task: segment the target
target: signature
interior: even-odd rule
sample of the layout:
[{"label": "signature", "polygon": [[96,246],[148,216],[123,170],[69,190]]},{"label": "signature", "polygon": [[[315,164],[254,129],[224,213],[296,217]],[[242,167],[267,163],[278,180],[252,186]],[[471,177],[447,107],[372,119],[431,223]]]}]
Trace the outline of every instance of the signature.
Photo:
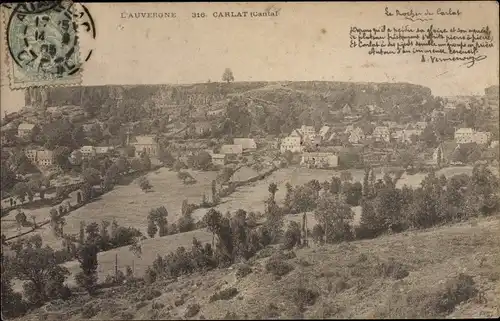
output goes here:
[{"label": "signature", "polygon": [[429,57],[430,59],[426,61],[424,57],[422,57],[422,62],[428,62],[435,63],[439,62],[456,61],[463,61],[462,65],[468,67],[466,68],[470,68],[472,67],[478,62],[485,60],[488,57],[485,55],[478,55],[474,56],[452,57],[443,58],[432,56]]},{"label": "signature", "polygon": [[470,68],[475,65],[475,63],[486,59],[488,57],[485,55],[480,55],[478,56],[474,56],[468,57],[469,59],[470,60],[466,62],[462,65],[464,65],[468,68]]}]

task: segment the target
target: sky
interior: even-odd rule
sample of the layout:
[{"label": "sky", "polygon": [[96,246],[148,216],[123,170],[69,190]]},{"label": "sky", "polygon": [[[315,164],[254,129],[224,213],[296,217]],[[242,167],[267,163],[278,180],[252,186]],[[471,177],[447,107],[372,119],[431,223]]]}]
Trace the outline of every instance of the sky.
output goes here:
[{"label": "sky", "polygon": [[[236,18],[214,18],[213,12],[241,11],[262,12],[273,4],[265,3],[90,3],[86,5],[95,23],[96,40],[81,35],[81,46],[94,49],[92,56],[84,66],[81,85],[132,84],[180,84],[219,81],[225,68],[231,68],[236,81],[300,81],[313,80],[369,82],[408,82],[429,87],[434,95],[444,96],[463,95],[482,95],[485,87],[498,84],[499,67],[498,38],[498,3],[494,1],[486,2],[470,2],[368,3],[275,3],[273,11],[279,9],[278,17]],[[406,25],[428,27],[431,23],[438,27],[480,28],[488,24],[495,39],[495,48],[482,51],[488,57],[471,68],[462,67],[456,62],[426,64],[420,63],[420,56],[369,56],[366,50],[349,47],[349,31],[351,27],[370,28],[382,25],[402,27]],[[2,117],[5,110],[14,111],[23,106],[24,91],[9,89],[5,42],[3,38],[0,49],[2,58],[1,99]],[[435,12],[440,7],[442,11],[461,10],[461,16],[435,16],[433,22],[414,22],[398,17],[385,17],[385,6],[392,11],[414,10]],[[176,18],[122,18],[137,12],[150,13],[176,13]],[[191,14],[205,12],[207,18],[192,18]],[[5,25],[1,23],[1,35],[5,34]]]}]

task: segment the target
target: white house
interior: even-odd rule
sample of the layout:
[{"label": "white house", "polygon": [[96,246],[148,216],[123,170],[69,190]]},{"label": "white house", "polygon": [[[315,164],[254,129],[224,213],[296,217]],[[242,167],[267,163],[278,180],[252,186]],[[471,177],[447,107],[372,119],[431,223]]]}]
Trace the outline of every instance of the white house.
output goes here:
[{"label": "white house", "polygon": [[455,142],[459,144],[463,144],[475,142],[475,143],[483,145],[488,143],[491,137],[491,133],[487,132],[477,132],[473,129],[471,128],[460,128],[455,131],[454,138],[455,138]]},{"label": "white house", "polygon": [[233,142],[235,146],[236,145],[241,145],[244,151],[247,150],[256,150],[257,148],[257,146],[255,140],[251,138],[234,138]]},{"label": "white house", "polygon": [[156,141],[154,137],[155,136],[136,136],[134,141],[129,142],[130,145],[134,146],[135,150],[135,153],[138,155],[143,153],[151,157],[154,157],[158,156],[159,150],[159,145]]},{"label": "white house", "polygon": [[227,160],[226,154],[211,154],[212,162],[214,165],[218,165],[222,166],[226,164],[226,160]]},{"label": "white house", "polygon": [[300,164],[306,166],[310,167],[323,168],[332,168],[338,166],[338,156],[333,153],[317,152],[311,153],[302,153],[301,160]]},{"label": "white house", "polygon": [[377,126],[374,130],[372,134],[372,137],[377,141],[382,141],[389,142],[390,140],[390,132],[388,127],[384,126]]},{"label": "white house", "polygon": [[348,140],[351,144],[359,144],[360,142],[361,141],[365,139],[365,137],[364,133],[362,129],[358,127],[357,127],[350,131],[350,134]]},{"label": "white house", "polygon": [[18,137],[25,137],[30,135],[35,127],[35,125],[34,124],[26,123],[21,123],[18,127]]},{"label": "white house", "polygon": [[82,152],[82,157],[86,158],[95,156],[96,154],[96,150],[94,146],[82,146],[80,149],[81,154]]},{"label": "white house", "polygon": [[232,145],[228,144],[226,145],[222,145],[220,149],[220,154],[233,155],[239,155],[243,153],[243,149],[242,145]]},{"label": "white house", "polygon": [[283,153],[287,151],[296,152],[302,152],[303,150],[302,138],[298,136],[288,136],[283,139],[281,143],[280,149],[281,153]]}]

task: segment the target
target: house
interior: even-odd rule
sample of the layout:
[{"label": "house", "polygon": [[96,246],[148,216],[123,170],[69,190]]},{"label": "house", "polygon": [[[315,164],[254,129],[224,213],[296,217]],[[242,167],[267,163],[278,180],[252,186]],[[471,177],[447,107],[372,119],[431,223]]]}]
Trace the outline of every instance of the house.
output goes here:
[{"label": "house", "polygon": [[114,147],[110,146],[97,146],[99,147],[95,147],[95,153],[98,155],[103,155],[111,153],[114,149]]},{"label": "house", "polygon": [[495,140],[491,142],[490,147],[491,148],[498,148],[499,144],[499,141],[497,140]]},{"label": "house", "polygon": [[54,164],[54,155],[52,151],[50,150],[40,150],[38,151],[37,152],[37,164],[40,166],[50,166]]},{"label": "house", "polygon": [[357,127],[351,131],[349,136],[348,141],[352,144],[359,144],[363,139],[364,141],[365,137],[363,130],[359,127]]},{"label": "house", "polygon": [[194,125],[194,132],[198,135],[204,135],[211,132],[211,123],[207,121],[202,121],[204,122],[196,122]]},{"label": "house", "polygon": [[435,165],[443,163],[445,159],[445,155],[444,150],[442,144],[438,144],[440,145],[434,149],[432,157],[432,161],[431,163]]},{"label": "house", "polygon": [[483,145],[488,143],[491,137],[491,133],[487,132],[477,132],[473,129],[471,128],[460,128],[455,131],[454,137],[456,143],[461,144],[471,143],[474,142],[478,144]]},{"label": "house", "polygon": [[222,109],[211,110],[207,111],[207,116],[219,116],[225,113],[225,108],[220,108]]},{"label": "house", "polygon": [[354,125],[348,125],[345,130],[344,133],[350,134],[350,132],[354,129]]},{"label": "house", "polygon": [[94,146],[86,145],[88,146],[82,146],[80,149],[81,154],[82,152],[82,157],[85,158],[93,157],[96,156],[96,150]]},{"label": "house", "polygon": [[226,160],[227,160],[226,154],[211,154],[212,160],[213,165],[219,166],[223,166],[226,164]]},{"label": "house", "polygon": [[18,127],[18,137],[25,137],[30,135],[34,129],[36,125],[28,123],[21,123]]},{"label": "house", "polygon": [[423,131],[427,126],[427,122],[417,122],[416,124],[415,122],[414,128],[417,129],[421,130]]},{"label": "house", "polygon": [[431,119],[433,122],[437,120],[445,115],[445,112],[443,111],[438,110],[434,109],[431,114]]},{"label": "house", "polygon": [[37,149],[26,149],[24,152],[26,156],[30,161],[32,164],[36,164],[37,158]]},{"label": "house", "polygon": [[241,145],[244,151],[249,150],[256,150],[257,148],[257,146],[255,140],[251,138],[234,138],[233,141],[234,145]]},{"label": "house", "polygon": [[154,136],[136,136],[134,140],[133,141],[129,141],[129,145],[134,146],[136,155],[145,154],[151,157],[157,157],[159,152],[159,145],[156,141]]},{"label": "house", "polygon": [[352,113],[352,109],[350,105],[347,102],[343,107],[342,109],[342,113],[346,114],[350,114]]},{"label": "house", "polygon": [[297,136],[288,136],[283,139],[281,143],[280,149],[281,153],[283,153],[287,151],[291,151],[293,153],[298,152],[302,152],[303,150],[302,138]]},{"label": "house", "polygon": [[491,137],[491,133],[489,132],[475,132],[473,137],[475,142],[480,145],[484,145],[488,143],[489,142]]},{"label": "house", "polygon": [[332,168],[338,166],[338,156],[333,153],[316,152],[312,153],[302,153],[301,160],[300,164],[306,166],[310,167],[323,168]]},{"label": "house", "polygon": [[415,136],[419,137],[422,133],[422,130],[418,129],[406,129],[402,130],[396,130],[391,136],[397,141],[404,143],[412,143],[412,137]]},{"label": "house", "polygon": [[316,130],[315,132],[314,126],[310,126],[302,125],[300,129],[299,130],[303,138],[308,138],[312,140],[313,140],[316,135]]},{"label": "house", "polygon": [[389,142],[390,140],[390,135],[389,128],[385,126],[377,126],[374,130],[372,134],[372,136],[375,140],[376,141],[380,141]]},{"label": "house", "polygon": [[456,143],[460,144],[469,143],[474,141],[474,130],[471,128],[460,128],[455,131],[454,136]]},{"label": "house", "polygon": [[332,129],[331,127],[327,126],[323,126],[319,131],[319,133],[318,133],[322,140],[326,140],[331,135]]},{"label": "house", "polygon": [[239,155],[243,153],[243,149],[242,145],[232,145],[228,144],[226,145],[222,145],[220,149],[220,154],[233,155]]}]

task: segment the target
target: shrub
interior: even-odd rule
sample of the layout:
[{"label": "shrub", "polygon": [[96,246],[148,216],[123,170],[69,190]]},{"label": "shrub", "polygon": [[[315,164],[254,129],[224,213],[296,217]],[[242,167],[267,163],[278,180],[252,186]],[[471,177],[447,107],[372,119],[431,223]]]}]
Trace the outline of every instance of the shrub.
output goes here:
[{"label": "shrub", "polygon": [[379,264],[378,263],[377,269],[380,275],[393,278],[397,280],[402,279],[409,275],[409,273],[405,266],[398,262],[397,262],[392,258],[390,258],[388,262],[383,262]]},{"label": "shrub", "polygon": [[154,299],[160,296],[161,296],[162,293],[158,290],[150,288],[147,288],[143,296],[143,299],[149,301]]},{"label": "shrub", "polygon": [[282,257],[276,256],[272,256],[268,261],[265,266],[267,271],[270,272],[276,276],[283,276],[287,274],[293,270],[293,266],[285,262],[284,261]]},{"label": "shrub", "polygon": [[99,312],[96,308],[92,303],[93,302],[88,302],[90,303],[85,304],[82,309],[81,314],[83,318],[88,319],[94,317]]},{"label": "shrub", "polygon": [[199,313],[200,309],[200,308],[199,304],[195,303],[196,304],[190,304],[186,309],[186,313],[185,311],[184,317],[189,318],[193,317]]},{"label": "shrub", "polygon": [[220,300],[229,300],[236,296],[238,294],[238,290],[236,288],[232,287],[231,287],[215,293],[210,297],[209,302],[212,302]]},{"label": "shrub", "polygon": [[120,313],[120,315],[119,319],[124,320],[130,320],[134,319],[135,315],[135,314],[129,311],[124,311]]},{"label": "shrub", "polygon": [[252,270],[250,266],[246,264],[242,264],[237,267],[236,277],[238,278],[242,278],[252,273]]},{"label": "shrub", "polygon": [[165,307],[165,305],[163,303],[159,302],[153,302],[152,305],[152,309],[159,310]]},{"label": "shrub", "polygon": [[144,280],[146,283],[147,284],[151,284],[155,282],[157,278],[157,274],[155,270],[150,267],[148,267],[145,272]]},{"label": "shrub", "polygon": [[471,298],[477,294],[477,289],[475,288],[475,284],[472,277],[466,274],[460,273],[458,276],[448,280],[445,284],[444,290],[441,295],[441,299],[439,302],[439,310],[442,312],[448,313],[452,311],[456,305],[462,302],[466,301]]},{"label": "shrub", "polygon": [[237,320],[239,319],[238,315],[234,312],[230,312],[228,311],[224,317],[223,319],[226,320]]},{"label": "shrub", "polygon": [[181,297],[179,298],[174,301],[174,305],[177,307],[178,307],[184,304],[185,302],[184,297]]},{"label": "shrub", "polygon": [[292,298],[296,305],[299,309],[303,309],[304,307],[314,305],[315,302],[319,295],[317,291],[305,288],[306,287],[299,286],[299,287],[292,289]]}]

